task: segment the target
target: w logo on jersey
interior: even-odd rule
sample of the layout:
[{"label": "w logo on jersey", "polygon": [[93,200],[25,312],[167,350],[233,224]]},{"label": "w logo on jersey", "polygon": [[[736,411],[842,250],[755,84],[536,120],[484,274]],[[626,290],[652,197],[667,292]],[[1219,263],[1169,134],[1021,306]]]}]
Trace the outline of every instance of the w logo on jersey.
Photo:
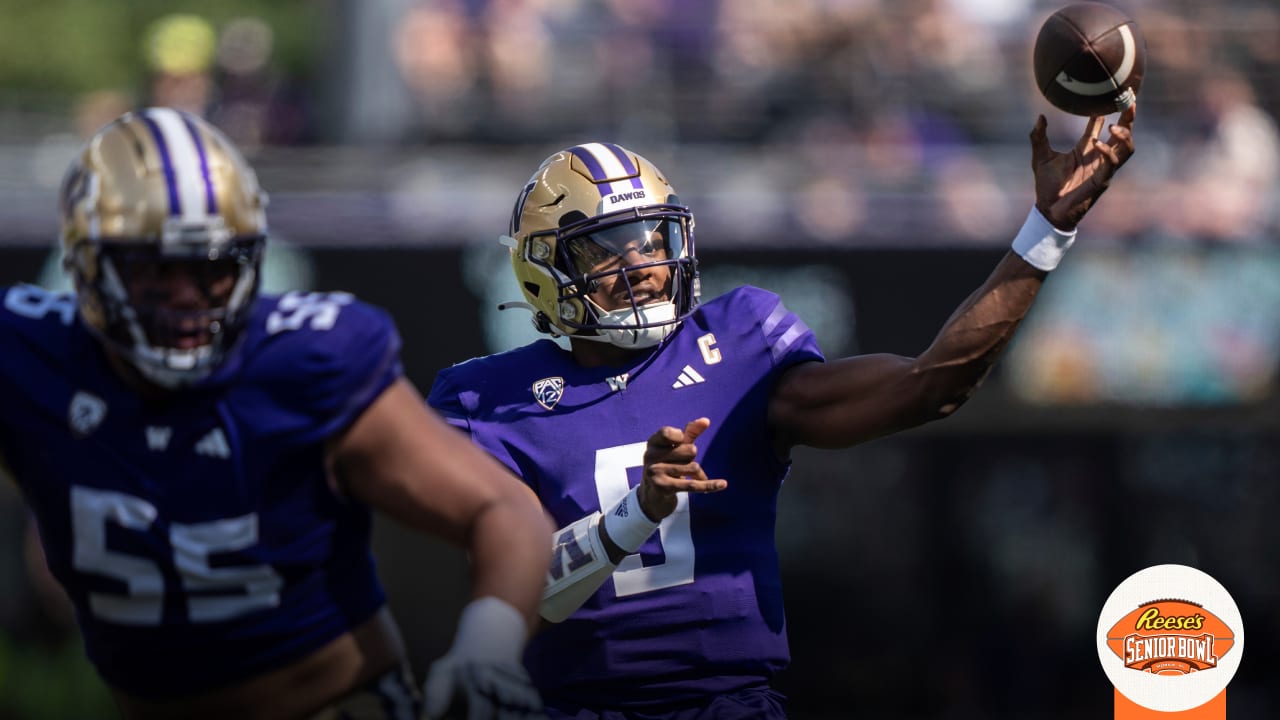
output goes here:
[{"label": "w logo on jersey", "polygon": [[560,377],[548,377],[536,381],[531,388],[537,402],[547,410],[552,410],[562,398],[564,389],[564,379]]}]

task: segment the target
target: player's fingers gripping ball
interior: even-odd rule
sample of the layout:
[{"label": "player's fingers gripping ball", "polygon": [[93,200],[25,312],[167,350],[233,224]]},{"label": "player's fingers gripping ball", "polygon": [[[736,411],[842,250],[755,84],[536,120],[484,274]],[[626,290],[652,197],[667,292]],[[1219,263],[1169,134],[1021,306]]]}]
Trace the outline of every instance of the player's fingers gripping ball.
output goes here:
[{"label": "player's fingers gripping ball", "polygon": [[1133,104],[1145,73],[1146,46],[1138,24],[1114,6],[1097,2],[1078,2],[1063,7],[1049,17],[1042,26],[1034,45],[1033,62],[1037,85],[1046,99],[1061,110],[1075,115],[1096,116],[1123,111]]},{"label": "player's fingers gripping ball", "polygon": [[527,629],[524,620],[512,606],[492,596],[472,601],[463,611],[453,645],[449,652],[430,666],[424,686],[425,715],[432,720],[541,720],[545,718],[540,698],[521,662],[521,654]]}]

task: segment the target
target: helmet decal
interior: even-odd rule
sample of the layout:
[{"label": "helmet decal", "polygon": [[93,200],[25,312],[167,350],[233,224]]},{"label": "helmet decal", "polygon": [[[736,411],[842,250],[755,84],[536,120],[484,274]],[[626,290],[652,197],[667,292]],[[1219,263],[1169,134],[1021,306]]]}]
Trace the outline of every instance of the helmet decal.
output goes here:
[{"label": "helmet decal", "polygon": [[[581,160],[590,173],[592,180],[598,183],[607,183],[614,180],[629,179],[633,188],[643,187],[638,176],[639,172],[634,164],[618,146],[610,143],[590,143],[570,148],[569,152]],[[607,184],[601,187],[601,196],[613,191]]]},{"label": "helmet decal", "polygon": [[161,161],[169,203],[169,215],[182,217],[186,220],[197,220],[204,216],[218,213],[203,143],[190,120],[176,111],[166,108],[150,108],[140,113],[155,142]]},{"label": "helmet decal", "polygon": [[568,150],[582,162],[599,188],[602,212],[629,207],[635,207],[650,203],[639,171],[623,149],[613,143],[587,143]]},{"label": "helmet decal", "polygon": [[530,192],[533,190],[535,184],[530,181],[524,188],[518,197],[514,208],[510,224],[509,234],[514,235],[519,231],[520,223],[520,218],[524,210],[524,207]]}]

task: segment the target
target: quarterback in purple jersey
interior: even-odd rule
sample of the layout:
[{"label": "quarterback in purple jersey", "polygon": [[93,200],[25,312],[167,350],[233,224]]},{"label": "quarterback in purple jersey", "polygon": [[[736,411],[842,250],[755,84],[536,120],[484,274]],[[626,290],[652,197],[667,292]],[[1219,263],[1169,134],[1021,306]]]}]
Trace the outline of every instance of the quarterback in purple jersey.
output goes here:
[{"label": "quarterback in purple jersey", "polygon": [[840,448],[947,416],[962,404],[982,381],[1026,314],[1042,283],[1074,239],[1075,227],[1133,151],[1131,107],[1102,140],[1103,117],[1091,118],[1079,142],[1067,153],[1050,148],[1043,115],[1030,134],[1036,203],[1008,253],[985,282],[951,316],[930,346],[917,358],[878,354],[825,361],[810,330],[771,293],[746,286],[699,305],[692,216],[662,173],[644,158],[609,142],[570,147],[547,158],[518,196],[505,243],[526,302],[540,331],[569,337],[569,351],[549,340],[457,365],[439,373],[428,400],[434,407],[525,480],[559,525],[541,615],[551,622],[530,641],[525,660],[552,718],[784,718],[783,698],[769,687],[770,678],[789,661],[774,536],[776,500],[794,445]]},{"label": "quarterback in purple jersey", "polygon": [[421,397],[402,375],[397,330],[386,314],[343,293],[258,294],[258,275],[266,234],[263,195],[249,166],[221,133],[197,117],[162,107],[124,115],[97,133],[71,165],[62,189],[62,241],[76,294],[56,294],[25,285],[0,290],[0,453],[34,515],[49,568],[72,600],[88,654],[126,718],[341,718],[417,720],[424,701],[409,675],[405,649],[389,611],[370,550],[371,509],[465,546],[474,561],[473,601],[463,610],[452,650],[430,667],[424,700],[432,716],[540,717],[540,701],[519,661],[544,588],[550,527],[529,489],[422,406]]}]

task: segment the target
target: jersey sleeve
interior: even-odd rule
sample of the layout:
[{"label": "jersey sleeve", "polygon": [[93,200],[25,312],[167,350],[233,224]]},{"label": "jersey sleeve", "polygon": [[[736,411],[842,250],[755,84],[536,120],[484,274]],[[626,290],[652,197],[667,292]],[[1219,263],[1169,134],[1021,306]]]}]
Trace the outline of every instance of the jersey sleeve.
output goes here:
[{"label": "jersey sleeve", "polygon": [[429,393],[427,400],[429,406],[439,414],[447,423],[470,434],[471,430],[468,407],[464,401],[464,392],[457,382],[456,366],[442,370],[438,373]]},{"label": "jersey sleeve", "polygon": [[473,360],[439,371],[426,401],[446,422],[468,434],[475,443],[487,451],[516,475],[529,483],[503,436],[508,430],[500,420],[485,419],[479,409],[488,385],[486,373],[480,366],[481,360]]},{"label": "jersey sleeve", "polygon": [[60,370],[66,367],[78,367],[79,349],[72,342],[71,333],[76,317],[75,297],[67,293],[55,293],[37,286],[24,284],[0,289],[0,453],[4,442],[11,442],[18,429],[29,423],[32,412],[42,412],[60,415],[67,411],[46,390],[54,381]]},{"label": "jersey sleeve", "polygon": [[752,316],[756,319],[761,336],[777,372],[800,363],[825,360],[813,331],[794,313],[787,308],[779,296],[771,292],[752,287],[740,288],[738,301],[747,305]]},{"label": "jersey sleeve", "polygon": [[[350,295],[313,293],[309,302],[289,302],[290,295],[283,296],[264,318],[268,337],[263,361],[272,386],[277,390],[281,408],[292,420],[301,442],[321,442],[345,430],[391,385],[404,375],[400,356],[401,340],[393,319],[382,309],[355,300]],[[300,309],[316,306],[320,309],[308,311]]]}]

